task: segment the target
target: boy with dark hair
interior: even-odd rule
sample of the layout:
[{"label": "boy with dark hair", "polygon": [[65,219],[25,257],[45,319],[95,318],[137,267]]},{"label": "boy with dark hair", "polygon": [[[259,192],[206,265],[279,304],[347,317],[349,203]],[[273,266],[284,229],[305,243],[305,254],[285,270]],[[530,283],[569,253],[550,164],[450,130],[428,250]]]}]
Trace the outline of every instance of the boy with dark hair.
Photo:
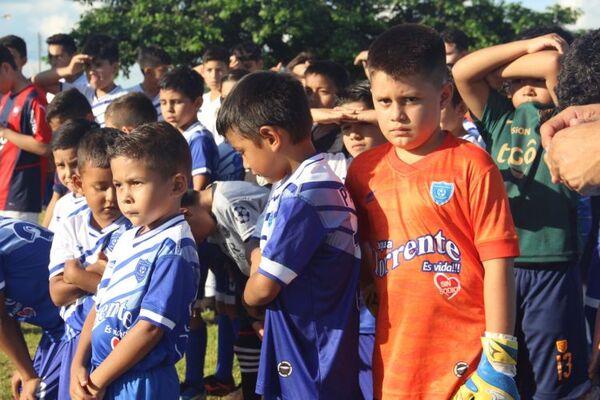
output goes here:
[{"label": "boy with dark hair", "polygon": [[190,183],[194,189],[201,190],[216,178],[219,157],[218,150],[212,134],[197,119],[197,114],[202,102],[204,83],[202,77],[195,71],[188,67],[177,67],[163,76],[160,82],[160,95],[161,111],[164,119],[181,133],[188,143],[192,158],[192,179]]},{"label": "boy with dark hair", "polygon": [[65,122],[72,119],[85,119],[92,122],[94,119],[92,108],[83,94],[75,88],[71,88],[55,95],[49,104],[46,110],[46,121],[52,130],[56,130]]},{"label": "boy with dark hair", "polygon": [[[33,82],[43,87],[49,92],[53,93],[74,87],[83,93],[90,104],[96,121],[100,126],[104,126],[104,114],[109,104],[117,98],[126,94],[128,92],[114,82],[119,69],[119,51],[118,42],[110,36],[102,34],[97,34],[91,36],[86,42],[82,50],[82,54],[74,55],[67,66],[54,68],[39,73],[32,78]],[[85,85],[68,82],[83,71],[85,71],[88,83]],[[60,78],[65,78],[65,82],[60,82]]]},{"label": "boy with dark hair", "polygon": [[143,81],[139,84],[128,89],[129,92],[140,92],[145,94],[151,101],[158,117],[162,121],[159,92],[160,90],[159,82],[163,75],[170,69],[172,61],[170,56],[165,50],[158,46],[152,45],[138,48],[137,62],[140,67],[143,77]]},{"label": "boy with dark hair", "polygon": [[[328,110],[334,107],[337,97],[346,87],[349,83],[349,76],[346,70],[339,64],[329,61],[316,61],[306,68],[304,85],[315,124],[312,131],[313,142],[318,152],[330,152],[335,153],[343,150],[342,136],[340,133],[339,125],[328,120],[329,116]],[[324,111],[321,109],[325,109],[324,119],[319,111]]]},{"label": "boy with dark hair", "polygon": [[130,223],[121,213],[118,206],[109,165],[108,149],[122,133],[116,129],[99,128],[86,133],[77,145],[77,174],[72,176],[74,189],[84,197],[88,207],[81,211],[61,221],[57,227],[51,249],[49,267],[50,293],[55,304],[61,307],[61,315],[65,321],[65,337],[67,344],[61,368],[61,378],[59,400],[69,399],[70,368],[84,322],[94,303],[93,297],[102,276],[107,257],[111,256],[115,241],[122,232],[131,227]]},{"label": "boy with dark hair", "polygon": [[487,154],[475,146],[442,131],[439,124],[441,110],[450,100],[452,87],[445,81],[446,69],[443,40],[435,31],[422,25],[404,24],[393,27],[379,36],[369,47],[368,65],[375,108],[380,128],[389,142],[357,156],[349,168],[346,184],[356,203],[364,257],[363,266],[374,284],[379,301],[373,362],[374,398],[444,398],[471,399],[483,393],[494,393],[501,399],[516,399],[518,395],[513,378],[515,372],[517,341],[512,335],[514,327],[514,282],[511,259],[518,254],[518,245],[500,173]]},{"label": "boy with dark hair", "polygon": [[305,81],[305,74],[306,68],[312,64],[316,59],[310,52],[299,52],[294,58],[290,60],[286,66],[286,69],[304,85]]},{"label": "boy with dark hair", "polygon": [[[65,345],[62,339],[64,330],[62,320],[48,293],[48,258],[53,234],[37,225],[22,221],[0,217],[0,349],[14,365],[15,370],[11,383],[13,398],[31,399],[36,398],[56,399],[58,391],[60,364]],[[21,321],[42,328],[42,335],[33,360],[30,357],[24,337],[19,325]]]},{"label": "boy with dark hair", "polygon": [[[71,371],[71,395],[76,398],[90,396],[98,398],[177,399],[179,395],[179,383],[174,364],[181,358],[187,342],[191,305],[198,287],[199,265],[195,243],[189,226],[180,212],[181,198],[187,189],[191,168],[191,159],[187,143],[180,133],[167,123],[158,122],[141,125],[130,134],[120,136],[111,149],[110,164],[119,206],[136,228],[126,231],[112,248],[113,252],[98,288],[95,305],[86,320]],[[91,361],[91,372],[88,376],[88,366]]]},{"label": "boy with dark hair", "polygon": [[156,110],[151,100],[144,93],[138,92],[131,92],[117,99],[110,104],[106,111],[105,118],[106,126],[118,129],[126,133],[129,133],[138,126],[143,124],[157,121],[157,115]]},{"label": "boy with dark hair", "polygon": [[[46,39],[46,43],[48,47],[48,62],[52,68],[58,68],[67,67],[70,63],[77,50],[76,44],[74,39],[71,35],[59,33],[51,36]],[[87,86],[87,77],[81,70],[79,73],[69,77],[66,81],[76,86]]]},{"label": "boy with dark hair", "polygon": [[321,155],[316,155],[310,136],[312,121],[306,96],[300,83],[289,75],[261,71],[244,77],[224,101],[219,112],[217,128],[242,156],[247,167],[274,184],[265,212],[265,221],[262,226],[260,246],[262,253],[260,263],[252,263],[251,272],[244,291],[244,301],[251,306],[267,306],[264,332],[256,392],[267,398],[355,398],[359,396],[358,377],[358,352],[345,349],[358,349],[358,312],[356,303],[360,250],[355,240],[357,225],[353,204],[341,181],[329,168]]},{"label": "boy with dark hair", "polygon": [[210,46],[204,53],[202,57],[202,64],[196,68],[203,78],[209,91],[203,95],[203,101],[198,114],[198,120],[213,134],[217,145],[223,142],[223,138],[216,132],[216,121],[217,113],[221,103],[221,80],[228,72],[228,67],[229,53],[224,47],[218,46]]},{"label": "boy with dark hair", "polygon": [[451,67],[461,58],[468,54],[468,51],[470,43],[470,38],[462,30],[455,28],[448,28],[443,30],[440,34],[441,37],[444,42],[446,58],[446,64]]},{"label": "boy with dark hair", "polygon": [[79,193],[77,193],[73,177],[78,174],[77,150],[79,143],[86,133],[98,125],[85,119],[77,119],[64,122],[54,133],[50,144],[56,168],[56,174],[60,184],[64,186],[68,192],[58,199],[52,208],[45,211],[51,214],[48,225],[50,231],[55,232],[62,220],[78,213],[87,208],[87,204],[84,197]]},{"label": "boy with dark hair", "polygon": [[8,35],[0,38],[0,45],[8,48],[13,56],[16,68],[21,74],[23,67],[27,62],[27,50],[26,43],[21,37],[13,35]]},{"label": "boy with dark hair", "polygon": [[46,99],[44,94],[20,73],[9,49],[0,45],[0,94],[4,94],[0,98],[0,215],[26,220],[36,223],[41,209],[46,177],[46,166],[51,132],[45,120]]},{"label": "boy with dark hair", "polygon": [[250,41],[247,41],[240,43],[233,47],[229,61],[229,69],[245,69],[252,73],[263,69],[262,52],[259,46]]},{"label": "boy with dark hair", "polygon": [[[515,261],[515,274],[517,289],[517,324],[516,334],[522,346],[518,356],[518,377],[519,391],[523,398],[576,398],[583,395],[591,386],[586,372],[588,356],[587,352],[580,279],[577,264],[577,216],[578,195],[562,185],[553,183],[549,168],[542,160],[542,149],[539,126],[543,118],[551,113],[556,100],[555,88],[561,55],[567,47],[565,40],[557,34],[553,33],[544,36],[507,43],[479,50],[460,60],[453,69],[456,84],[472,115],[481,122],[481,133],[491,155],[500,169],[503,176],[518,234],[521,254]],[[490,87],[488,81],[499,79],[509,83],[510,99],[503,96]]]}]

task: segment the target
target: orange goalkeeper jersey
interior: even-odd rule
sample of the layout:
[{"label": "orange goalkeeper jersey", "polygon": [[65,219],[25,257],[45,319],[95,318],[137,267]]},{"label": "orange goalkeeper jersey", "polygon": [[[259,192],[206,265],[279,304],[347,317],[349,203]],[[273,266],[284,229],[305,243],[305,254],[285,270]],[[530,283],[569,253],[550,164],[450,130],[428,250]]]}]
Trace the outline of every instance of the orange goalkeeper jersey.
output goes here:
[{"label": "orange goalkeeper jersey", "polygon": [[379,301],[375,349],[373,361],[374,397],[381,399],[444,399],[450,397],[476,368],[481,351],[480,339],[485,330],[483,291],[484,271],[482,261],[499,258],[514,257],[519,254],[518,243],[501,175],[488,154],[476,146],[447,134],[441,146],[418,162],[409,165],[398,159],[392,146],[385,144],[358,156],[350,166],[346,182],[358,210],[360,240],[368,242],[373,250],[374,261],[371,270]]}]

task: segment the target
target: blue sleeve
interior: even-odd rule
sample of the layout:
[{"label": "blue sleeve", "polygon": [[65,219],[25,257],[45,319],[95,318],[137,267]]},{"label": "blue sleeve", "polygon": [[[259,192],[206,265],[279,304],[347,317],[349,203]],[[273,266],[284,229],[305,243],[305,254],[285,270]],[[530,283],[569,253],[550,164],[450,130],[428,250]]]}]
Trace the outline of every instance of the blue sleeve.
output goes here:
[{"label": "blue sleeve", "polygon": [[176,325],[190,316],[191,309],[190,305],[194,299],[197,286],[197,275],[194,271],[195,266],[191,263],[186,261],[182,256],[172,255],[165,255],[157,260],[152,273],[147,291],[142,302],[139,317],[167,331],[174,329]]},{"label": "blue sleeve", "polygon": [[314,254],[327,237],[328,232],[322,223],[317,211],[308,203],[300,198],[291,197],[282,199],[273,222],[274,226],[262,251],[262,256],[259,268],[259,272],[283,285],[287,285],[306,268]]},{"label": "blue sleeve", "polygon": [[0,253],[0,291],[4,291],[6,287],[5,276],[4,270],[5,266],[5,255],[4,253]]},{"label": "blue sleeve", "polygon": [[218,162],[218,153],[216,145],[210,135],[199,135],[190,141],[190,148],[192,159],[192,176],[201,175],[212,175],[216,173],[216,166]]}]

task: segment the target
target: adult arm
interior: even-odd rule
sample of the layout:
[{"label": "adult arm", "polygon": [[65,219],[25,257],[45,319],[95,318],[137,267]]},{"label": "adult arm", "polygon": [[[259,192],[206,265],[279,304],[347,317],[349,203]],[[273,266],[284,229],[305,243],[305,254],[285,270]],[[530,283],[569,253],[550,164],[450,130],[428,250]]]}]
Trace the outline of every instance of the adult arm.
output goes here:
[{"label": "adult arm", "polygon": [[50,149],[49,145],[43,142],[37,140],[32,136],[16,132],[8,128],[0,128],[0,138],[4,138],[18,147],[23,150],[43,157],[47,157],[49,155]]}]

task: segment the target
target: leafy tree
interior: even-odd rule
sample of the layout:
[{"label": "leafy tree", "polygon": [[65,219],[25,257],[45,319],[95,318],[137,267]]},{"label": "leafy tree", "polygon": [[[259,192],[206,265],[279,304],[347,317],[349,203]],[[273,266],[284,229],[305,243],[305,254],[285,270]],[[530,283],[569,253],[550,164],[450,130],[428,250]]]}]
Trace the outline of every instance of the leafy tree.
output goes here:
[{"label": "leafy tree", "polygon": [[[80,41],[97,32],[107,33],[119,39],[123,70],[126,74],[135,61],[135,51],[138,46],[151,43],[160,45],[171,54],[177,64],[193,64],[209,44],[218,44],[231,47],[243,40],[251,40],[264,46],[267,66],[280,61],[286,62],[299,52],[309,50],[319,57],[331,59],[350,66],[354,55],[360,50],[366,48],[376,35],[392,25],[405,22],[422,23],[439,30],[449,27],[455,27],[463,30],[472,37],[475,48],[507,41],[523,30],[539,25],[575,23],[581,11],[556,4],[541,12],[531,10],[518,3],[488,0],[305,0],[103,0],[101,7],[93,8],[82,16],[73,33]],[[86,3],[94,3],[94,0],[77,0]]]}]

